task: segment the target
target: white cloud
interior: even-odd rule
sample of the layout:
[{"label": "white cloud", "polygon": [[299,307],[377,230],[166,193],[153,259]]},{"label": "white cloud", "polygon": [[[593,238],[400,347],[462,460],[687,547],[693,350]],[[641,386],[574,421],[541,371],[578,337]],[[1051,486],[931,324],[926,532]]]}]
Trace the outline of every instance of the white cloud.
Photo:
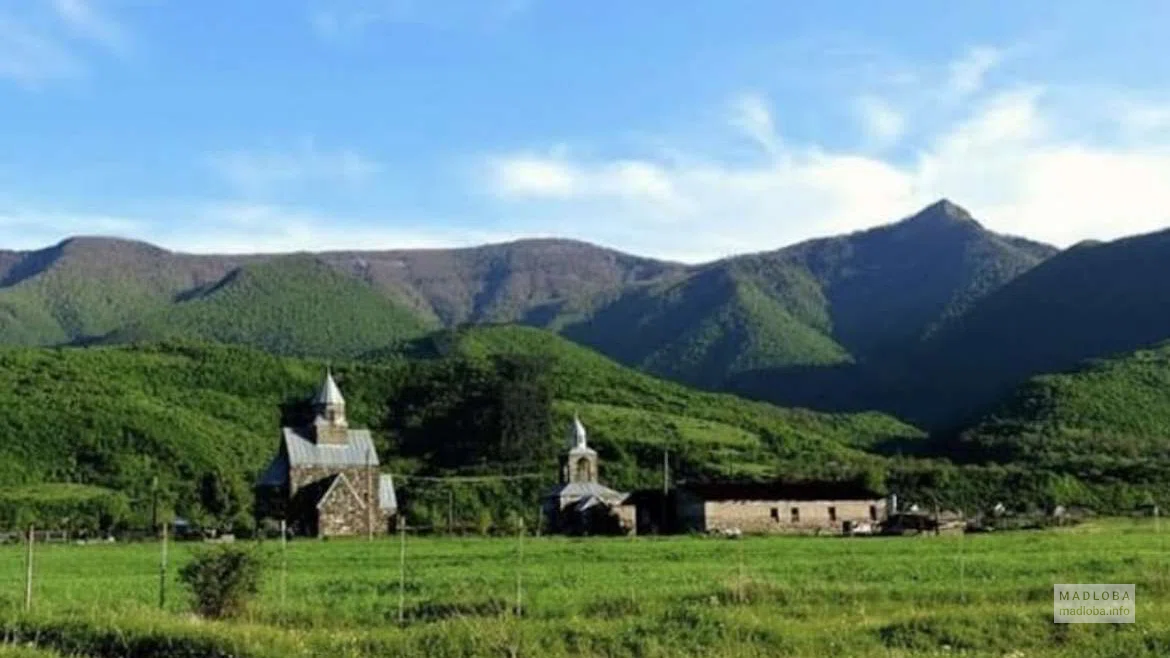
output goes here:
[{"label": "white cloud", "polygon": [[52,0],[52,6],[60,20],[64,23],[68,30],[82,38],[98,44],[117,52],[125,52],[129,42],[126,30],[115,20],[98,9],[92,0]]},{"label": "white cloud", "polygon": [[857,101],[857,110],[863,130],[871,144],[876,147],[881,147],[889,145],[895,142],[902,136],[905,126],[905,118],[887,102],[880,98],[872,96],[864,96]]},{"label": "white cloud", "polygon": [[0,230],[6,235],[2,249],[26,250],[43,248],[66,237],[82,235],[133,235],[144,228],[143,224],[131,218],[109,215],[37,210],[39,209],[14,207],[8,208],[0,207]]},{"label": "white cloud", "polygon": [[311,139],[303,141],[296,149],[284,151],[256,151],[242,150],[217,153],[208,157],[208,163],[215,172],[238,191],[247,194],[263,194],[272,192],[281,187],[309,182],[322,182],[352,186],[364,184],[376,176],[383,168],[380,163],[356,151],[345,149],[334,151],[320,150]]},{"label": "white cloud", "polygon": [[[977,94],[967,105],[967,112],[927,135],[916,135],[917,149],[907,157],[877,157],[860,148],[834,148],[784,141],[770,129],[770,109],[755,96],[749,105],[738,100],[730,120],[737,133],[750,132],[767,159],[754,161],[693,153],[674,159],[623,156],[613,159],[492,155],[484,182],[504,205],[504,211],[570,236],[617,245],[637,253],[693,261],[784,246],[804,239],[861,229],[903,217],[944,196],[965,206],[990,229],[1066,245],[1088,238],[1107,239],[1165,228],[1170,221],[1170,135],[1160,131],[1170,105],[1130,104],[1128,115],[1108,115],[1120,130],[1143,139],[1103,141],[1068,128],[1085,109],[1112,105],[1080,99],[1085,105],[1073,108],[1058,103],[1040,87],[1005,89]],[[863,128],[874,134],[873,117],[861,117]],[[886,138],[898,132],[887,124]]]},{"label": "white cloud", "polygon": [[56,41],[0,12],[0,78],[6,78],[25,85],[35,85],[45,81],[74,76],[82,69],[80,63],[69,50]]},{"label": "white cloud", "polygon": [[762,149],[769,155],[774,155],[779,152],[780,146],[771,110],[766,100],[760,95],[756,93],[749,93],[736,98],[731,105],[730,122],[733,127]]},{"label": "white cloud", "polygon": [[7,237],[0,248],[22,250],[40,249],[66,238],[81,235],[100,235],[142,240],[170,250],[192,253],[278,253],[304,251],[411,249],[466,246],[517,239],[519,234],[453,226],[435,226],[427,222],[357,220],[303,208],[257,203],[226,201],[189,205],[159,204],[150,215],[118,216],[80,213],[31,207],[0,209],[0,229]]},{"label": "white cloud", "polygon": [[0,7],[0,78],[7,78],[28,86],[37,86],[48,81],[77,76],[86,70],[82,49],[86,45],[96,45],[103,51],[122,55],[126,53],[130,42],[128,31],[112,16],[99,10],[93,0],[49,0],[31,5],[41,11],[18,11]]},{"label": "white cloud", "polygon": [[983,88],[987,74],[1002,62],[1004,55],[1003,51],[994,47],[980,46],[969,49],[965,55],[951,63],[949,67],[949,74],[945,84],[945,89],[951,94],[957,97],[963,97],[971,95],[979,91]]},{"label": "white cloud", "polygon": [[310,26],[318,36],[326,40],[335,41],[359,34],[376,26],[405,23],[433,27],[488,27],[500,24],[530,9],[537,0],[317,0],[310,5],[308,17]]}]

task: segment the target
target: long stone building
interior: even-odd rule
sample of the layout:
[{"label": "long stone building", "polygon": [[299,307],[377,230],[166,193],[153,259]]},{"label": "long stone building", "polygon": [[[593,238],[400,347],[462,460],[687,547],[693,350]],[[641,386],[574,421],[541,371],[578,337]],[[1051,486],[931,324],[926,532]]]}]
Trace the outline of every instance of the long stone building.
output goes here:
[{"label": "long stone building", "polygon": [[872,491],[847,483],[821,482],[795,482],[791,483],[731,483],[683,484],[674,494],[674,521],[681,530],[698,532],[733,531],[756,534],[773,533],[805,533],[859,531],[874,527],[887,517],[887,499]]},{"label": "long stone building", "polygon": [[279,451],[257,481],[258,515],[285,519],[293,533],[320,537],[387,533],[390,519],[398,511],[392,476],[380,473],[378,456],[369,431],[349,427],[345,409],[345,401],[331,373],[327,372],[320,388],[312,401],[314,419],[303,427],[282,427]]}]

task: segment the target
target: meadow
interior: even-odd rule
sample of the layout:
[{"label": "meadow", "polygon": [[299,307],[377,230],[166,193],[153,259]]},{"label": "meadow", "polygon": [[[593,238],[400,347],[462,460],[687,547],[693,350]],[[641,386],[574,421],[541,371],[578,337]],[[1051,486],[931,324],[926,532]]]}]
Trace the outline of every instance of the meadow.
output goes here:
[{"label": "meadow", "polygon": [[[0,623],[5,641],[62,655],[117,656],[717,656],[789,655],[794,656],[1163,656],[1170,653],[1170,565],[1164,529],[1151,520],[1108,520],[1040,531],[908,538],[749,537],[736,540],[692,537],[584,538],[406,537],[405,578],[401,580],[399,538],[290,541],[282,559],[279,541],[258,544],[269,560],[262,593],[244,618],[225,622],[203,621],[189,613],[189,601],[174,575],[198,544],[172,543],[166,609],[159,610],[159,544],[44,545],[36,547],[33,611],[23,613],[24,556],[22,546],[0,546]],[[1059,583],[1136,583],[1137,623],[1058,625],[1052,623],[1052,584]],[[51,655],[0,647],[0,656]]]}]

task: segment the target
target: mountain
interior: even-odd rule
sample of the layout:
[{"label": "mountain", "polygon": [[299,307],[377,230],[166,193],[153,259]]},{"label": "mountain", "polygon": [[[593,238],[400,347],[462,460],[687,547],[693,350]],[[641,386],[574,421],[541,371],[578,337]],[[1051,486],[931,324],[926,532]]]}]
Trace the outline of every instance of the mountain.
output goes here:
[{"label": "mountain", "polygon": [[512,322],[549,329],[647,372],[711,390],[726,390],[782,404],[838,410],[892,409],[918,419],[920,410],[906,395],[921,367],[912,359],[995,292],[1056,252],[1052,247],[990,232],[959,207],[945,199],[902,221],[869,230],[695,266],[646,259],[572,240],[528,240],[463,249],[333,252],[309,255],[198,256],[169,252],[147,244],[102,238],[76,238],[37,252],[3,252],[0,285],[0,344],[45,345],[186,338],[245,344],[285,354],[339,357],[368,352],[436,327]]},{"label": "mountain", "polygon": [[685,278],[632,289],[598,310],[588,320],[564,326],[564,335],[651,372],[703,387],[726,388],[779,403],[842,409],[880,408],[887,377],[905,368],[905,361],[928,337],[959,317],[978,300],[1057,252],[1053,247],[988,231],[956,204],[943,200],[900,222],[848,235],[811,241],[771,252],[741,256],[694,268]]},{"label": "mountain", "polygon": [[463,249],[436,249],[375,252],[340,252],[321,254],[322,259],[342,271],[366,281],[378,289],[412,299],[418,311],[449,326],[467,323],[519,322],[535,325],[556,325],[560,319],[591,308],[594,299],[623,288],[678,275],[688,269],[682,265],[637,257],[578,241],[551,239],[535,239]]},{"label": "mountain", "polygon": [[1170,230],[1103,243],[1083,243],[1058,254],[987,295],[960,318],[930,338],[918,359],[922,377],[936,382],[937,395],[960,403],[962,412],[976,413],[1034,374],[1067,370],[1087,359],[1120,355],[1170,339],[1170,291],[1164,284],[1170,277]]},{"label": "mountain", "polygon": [[144,314],[166,306],[183,293],[216,282],[248,259],[232,257],[210,257],[175,254],[145,243],[107,238],[82,237],[69,239],[47,249],[29,252],[8,252],[0,279],[0,344],[33,345],[53,345],[103,335]]},{"label": "mountain", "polygon": [[434,324],[353,277],[347,276],[312,255],[292,255],[241,267],[210,287],[189,292],[176,302],[149,314],[101,338],[102,343],[152,342],[177,338],[255,346],[276,354],[351,357],[404,339],[421,335]]},{"label": "mountain", "polygon": [[[685,272],[685,266],[631,256],[584,243],[564,240],[523,240],[517,242],[464,249],[325,253],[292,262],[313,271],[296,272],[287,262],[279,271],[302,285],[316,286],[314,262],[326,263],[338,273],[365,286],[414,315],[420,325],[515,321],[544,326],[591,308],[595,298],[611,296],[624,287]],[[279,255],[220,256],[173,253],[144,243],[106,238],[74,238],[38,252],[0,252],[0,344],[53,345],[98,339],[132,324],[168,324],[158,318],[191,300],[205,298],[209,291],[235,287],[241,269],[287,258]],[[305,293],[305,297],[327,298],[323,290]],[[141,327],[113,335],[140,335]],[[364,347],[372,350],[386,343],[380,339]],[[337,279],[328,279],[328,285],[341,285]],[[357,295],[370,303],[370,295]]]},{"label": "mountain", "polygon": [[[241,347],[187,343],[161,343],[134,347],[0,348],[0,379],[13,384],[0,390],[0,478],[7,486],[67,482],[114,489],[139,502],[133,508],[145,511],[151,479],[158,475],[166,503],[184,514],[245,517],[251,500],[250,484],[277,446],[281,404],[310,396],[324,369],[323,362],[277,356]],[[527,354],[549,360],[556,417],[551,442],[561,445],[563,427],[578,412],[590,429],[591,442],[603,453],[605,477],[617,487],[658,481],[663,447],[669,447],[678,463],[692,471],[765,478],[780,473],[854,473],[878,460],[850,445],[857,440],[874,443],[893,438],[922,436],[919,431],[881,414],[833,415],[782,409],[721,394],[701,393],[636,372],[545,331],[513,327],[485,327],[442,332],[419,338],[359,362],[334,361],[333,369],[345,393],[351,422],[371,427],[396,474],[428,466],[395,457],[395,423],[404,422],[389,409],[402,387],[438,372],[431,369],[461,358],[485,358],[493,354]],[[548,465],[549,480],[555,479],[555,464]]]}]

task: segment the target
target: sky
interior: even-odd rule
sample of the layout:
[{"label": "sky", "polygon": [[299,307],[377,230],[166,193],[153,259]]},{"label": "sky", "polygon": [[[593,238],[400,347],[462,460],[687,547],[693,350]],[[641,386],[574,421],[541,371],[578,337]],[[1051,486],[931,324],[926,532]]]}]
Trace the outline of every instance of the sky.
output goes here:
[{"label": "sky", "polygon": [[76,234],[138,238],[177,251],[230,253],[465,246],[530,237],[575,238],[642,255],[693,263],[893,222],[944,196],[966,208],[989,229],[1062,245],[1162,229],[1170,224],[1170,2],[1130,0],[843,1],[694,0],[0,0],[0,249],[39,249]]}]

